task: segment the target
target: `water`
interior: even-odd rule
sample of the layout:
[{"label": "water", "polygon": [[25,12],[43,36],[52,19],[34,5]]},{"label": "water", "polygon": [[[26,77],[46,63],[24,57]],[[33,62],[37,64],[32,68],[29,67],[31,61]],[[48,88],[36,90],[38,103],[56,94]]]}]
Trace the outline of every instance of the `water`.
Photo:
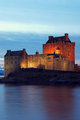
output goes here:
[{"label": "water", "polygon": [[4,75],[0,75],[0,78],[4,77]]},{"label": "water", "polygon": [[41,86],[14,86],[4,85],[0,85],[0,120],[80,120],[80,88],[60,87],[55,87],[45,86],[47,87]]}]

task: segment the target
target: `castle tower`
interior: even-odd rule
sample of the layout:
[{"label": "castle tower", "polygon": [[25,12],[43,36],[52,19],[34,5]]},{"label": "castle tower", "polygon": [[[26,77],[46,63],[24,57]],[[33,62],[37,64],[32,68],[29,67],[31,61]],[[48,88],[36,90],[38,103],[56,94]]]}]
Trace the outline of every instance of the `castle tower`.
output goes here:
[{"label": "castle tower", "polygon": [[15,51],[7,50],[7,52],[4,57],[4,66],[5,76],[8,76],[9,74],[14,72],[21,68],[27,68],[28,67],[27,60],[27,54],[25,49],[19,51]]},{"label": "castle tower", "polygon": [[75,64],[75,43],[70,41],[70,40],[67,33],[66,32],[65,36],[56,37],[50,36],[49,35],[49,40],[45,43],[47,44],[43,44],[43,54],[55,54],[53,53],[57,54],[60,54],[66,58],[68,59],[66,60],[73,61]]}]

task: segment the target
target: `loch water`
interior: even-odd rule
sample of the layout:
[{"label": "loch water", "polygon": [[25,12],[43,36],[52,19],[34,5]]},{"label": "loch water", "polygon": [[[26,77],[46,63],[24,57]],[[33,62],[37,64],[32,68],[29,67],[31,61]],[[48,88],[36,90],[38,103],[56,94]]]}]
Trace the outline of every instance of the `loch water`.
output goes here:
[{"label": "loch water", "polygon": [[0,87],[0,120],[80,120],[80,87],[62,87],[44,86],[34,86],[20,85],[14,86],[16,85],[5,85],[1,84]]}]

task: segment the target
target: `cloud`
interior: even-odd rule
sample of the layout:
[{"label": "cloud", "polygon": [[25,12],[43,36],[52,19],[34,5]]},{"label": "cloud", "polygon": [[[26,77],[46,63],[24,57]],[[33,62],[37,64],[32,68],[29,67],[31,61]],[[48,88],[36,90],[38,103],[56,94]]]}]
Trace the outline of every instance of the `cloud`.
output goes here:
[{"label": "cloud", "polygon": [[4,65],[4,58],[0,58],[0,67]]},{"label": "cloud", "polygon": [[80,65],[80,59],[76,59],[78,60],[75,60],[75,63],[79,65]]},{"label": "cloud", "polygon": [[[39,24],[25,24],[27,23],[23,24],[25,23],[10,22],[0,22],[0,31],[13,32],[18,32],[33,33],[37,33],[46,34],[44,33],[48,34],[52,34],[53,32],[56,33],[62,33],[67,32],[71,34],[80,34],[80,29],[79,25],[60,25],[56,24],[58,25],[53,25]],[[77,28],[77,32],[76,30]]]},{"label": "cloud", "polygon": [[0,61],[4,61],[4,58],[0,58]]}]

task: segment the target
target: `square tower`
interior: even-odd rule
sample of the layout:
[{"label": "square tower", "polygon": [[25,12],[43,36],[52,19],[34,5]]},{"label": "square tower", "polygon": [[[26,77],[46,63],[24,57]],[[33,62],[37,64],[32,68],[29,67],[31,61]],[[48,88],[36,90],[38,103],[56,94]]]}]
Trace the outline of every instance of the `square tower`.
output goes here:
[{"label": "square tower", "polygon": [[65,36],[56,37],[50,36],[49,35],[49,40],[45,43],[47,44],[43,44],[43,54],[55,54],[53,53],[57,54],[60,54],[67,59],[67,60],[72,61],[75,63],[75,42],[71,42],[69,38],[67,33],[66,32]]}]

